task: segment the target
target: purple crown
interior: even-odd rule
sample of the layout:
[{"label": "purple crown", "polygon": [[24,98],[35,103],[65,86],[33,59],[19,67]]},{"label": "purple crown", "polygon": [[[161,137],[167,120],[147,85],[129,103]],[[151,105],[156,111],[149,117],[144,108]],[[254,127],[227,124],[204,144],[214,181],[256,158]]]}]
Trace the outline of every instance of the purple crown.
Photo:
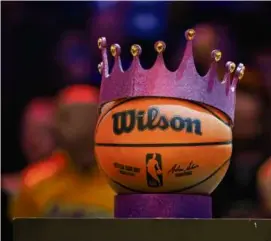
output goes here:
[{"label": "purple crown", "polygon": [[237,83],[244,75],[245,66],[241,63],[236,67],[235,63],[229,61],[226,64],[226,72],[222,82],[218,79],[217,72],[217,64],[220,60],[222,55],[219,50],[213,50],[211,54],[212,62],[210,69],[205,76],[201,77],[198,73],[195,66],[193,55],[193,40],[195,36],[195,32],[192,28],[186,31],[185,36],[188,41],[185,50],[183,58],[177,70],[173,72],[168,70],[164,63],[163,54],[166,47],[165,43],[161,41],[155,42],[155,49],[158,54],[156,61],[151,69],[142,69],[139,58],[142,51],[140,45],[134,45],[130,48],[133,59],[131,66],[127,71],[123,72],[120,55],[121,53],[121,48],[117,43],[110,46],[111,53],[115,59],[111,74],[109,72],[106,44],[106,39],[103,37],[98,39],[98,46],[102,53],[102,62],[98,65],[99,70],[102,75],[102,81],[100,95],[100,103],[101,105],[111,101],[124,98],[143,97],[149,96],[158,97],[166,97],[177,98],[199,102],[212,106],[224,112],[230,118],[233,124],[235,107],[235,95]]}]

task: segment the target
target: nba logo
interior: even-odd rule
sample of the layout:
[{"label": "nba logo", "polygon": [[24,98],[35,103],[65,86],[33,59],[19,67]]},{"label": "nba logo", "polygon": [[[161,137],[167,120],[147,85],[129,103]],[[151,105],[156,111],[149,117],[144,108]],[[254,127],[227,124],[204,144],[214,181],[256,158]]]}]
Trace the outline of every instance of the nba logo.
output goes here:
[{"label": "nba logo", "polygon": [[162,159],[161,154],[155,153],[151,153],[146,155],[146,175],[147,185],[150,187],[159,187],[163,186],[163,182],[162,163]]}]

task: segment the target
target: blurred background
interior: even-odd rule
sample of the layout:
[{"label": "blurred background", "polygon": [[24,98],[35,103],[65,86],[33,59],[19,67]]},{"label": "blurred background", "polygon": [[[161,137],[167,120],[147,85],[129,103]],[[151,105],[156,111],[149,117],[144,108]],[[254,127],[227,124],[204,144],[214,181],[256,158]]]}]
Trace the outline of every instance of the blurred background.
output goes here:
[{"label": "blurred background", "polygon": [[[96,66],[101,60],[97,44],[97,37],[106,36],[109,44],[118,43],[122,46],[122,55],[124,68],[128,68],[131,61],[130,46],[135,43],[142,46],[142,65],[147,68],[152,66],[156,56],[153,45],[156,40],[163,40],[168,44],[165,56],[168,69],[176,69],[181,58],[185,44],[184,31],[189,28],[195,28],[197,35],[194,47],[197,67],[200,74],[206,74],[210,61],[210,53],[215,48],[221,49],[223,55],[219,73],[223,75],[225,61],[243,62],[246,67],[246,73],[239,86],[236,107],[236,121],[234,129],[234,149],[231,167],[222,183],[214,193],[214,217],[247,217],[257,216],[264,217],[267,213],[263,209],[263,204],[257,183],[258,170],[270,155],[271,145],[271,113],[270,108],[271,86],[271,2],[130,2],[1,2],[2,78],[2,186],[5,181],[8,190],[16,189],[16,175],[30,163],[55,147],[45,123],[50,123],[50,98],[67,85],[82,83],[99,86],[101,80]],[[43,129],[35,128],[25,120],[35,118],[35,111],[45,113],[42,121]],[[47,137],[46,141],[38,141],[39,136]],[[40,153],[34,153],[40,145]],[[36,145],[30,141],[36,138]],[[34,111],[29,114],[31,107]]]}]

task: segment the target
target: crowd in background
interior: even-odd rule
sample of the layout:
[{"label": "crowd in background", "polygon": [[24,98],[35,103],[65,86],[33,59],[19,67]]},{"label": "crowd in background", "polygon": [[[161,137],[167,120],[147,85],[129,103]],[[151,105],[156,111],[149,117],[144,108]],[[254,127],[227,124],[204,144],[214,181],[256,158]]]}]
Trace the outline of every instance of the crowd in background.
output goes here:
[{"label": "crowd in background", "polygon": [[257,180],[260,169],[271,155],[271,104],[271,74],[270,70],[271,60],[271,4],[266,2],[101,2],[2,2],[2,21],[1,25],[2,37],[2,147],[2,186],[9,195],[17,193],[19,173],[29,164],[47,155],[56,148],[50,130],[53,97],[62,89],[70,85],[79,84],[86,84],[99,87],[100,78],[97,66],[101,59],[97,44],[98,37],[103,36],[107,37],[109,44],[118,43],[122,46],[123,67],[128,68],[132,57],[129,50],[131,45],[135,43],[140,44],[143,50],[141,57],[142,65],[147,68],[151,67],[155,59],[153,45],[156,40],[164,40],[167,44],[165,55],[166,63],[169,69],[175,69],[182,57],[182,52],[185,44],[184,31],[192,26],[196,31],[196,38],[194,46],[197,68],[200,74],[206,73],[210,60],[210,54],[213,49],[221,49],[222,57],[219,74],[223,74],[225,61],[240,61],[246,65],[246,73],[238,88],[236,108],[236,118],[234,130],[234,147],[231,165],[226,177],[213,194],[214,200],[214,217],[269,217],[262,201]]}]

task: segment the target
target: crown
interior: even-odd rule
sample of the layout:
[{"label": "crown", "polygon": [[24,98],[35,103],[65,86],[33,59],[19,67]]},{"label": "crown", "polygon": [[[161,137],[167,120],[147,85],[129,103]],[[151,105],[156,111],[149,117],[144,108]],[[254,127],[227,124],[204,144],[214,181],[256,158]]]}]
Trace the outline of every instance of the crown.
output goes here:
[{"label": "crown", "polygon": [[200,76],[197,71],[195,66],[193,54],[193,40],[195,37],[195,30],[190,29],[185,32],[187,42],[182,61],[176,71],[169,71],[165,65],[163,57],[163,53],[166,48],[166,44],[162,41],[157,41],[154,46],[157,53],[157,58],[152,68],[148,69],[143,69],[140,63],[139,57],[142,51],[139,45],[132,45],[131,52],[133,59],[131,66],[127,71],[123,71],[120,57],[121,51],[121,47],[117,44],[111,45],[110,49],[111,53],[114,58],[114,64],[110,75],[109,70],[106,45],[106,38],[102,37],[98,39],[98,47],[101,51],[102,55],[102,62],[97,66],[102,76],[102,80],[100,94],[100,106],[111,101],[124,98],[143,97],[149,96],[158,97],[163,97],[178,98],[202,103],[216,108],[224,112],[230,119],[233,124],[234,119],[236,87],[239,80],[244,77],[245,66],[241,63],[236,67],[236,63],[229,61],[226,64],[226,71],[222,81],[219,80],[217,73],[217,67],[222,55],[221,51],[214,49],[211,53],[212,62],[210,68],[205,76]]}]

